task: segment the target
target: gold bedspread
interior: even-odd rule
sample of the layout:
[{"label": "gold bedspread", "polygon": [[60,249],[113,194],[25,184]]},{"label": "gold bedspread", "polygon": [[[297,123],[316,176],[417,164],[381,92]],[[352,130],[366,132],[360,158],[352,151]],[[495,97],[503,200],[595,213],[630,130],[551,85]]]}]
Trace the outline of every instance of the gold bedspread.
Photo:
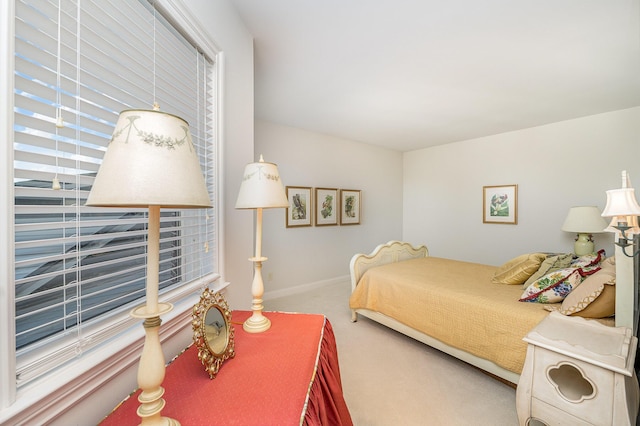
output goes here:
[{"label": "gold bedspread", "polygon": [[521,339],[548,314],[543,304],[518,302],[523,290],[521,285],[491,284],[491,278],[498,267],[433,257],[426,257],[381,266],[370,269],[364,274],[350,298],[350,308],[355,309],[364,308],[384,314],[406,325],[456,348],[493,362],[504,369],[520,374],[524,364],[527,344]]}]

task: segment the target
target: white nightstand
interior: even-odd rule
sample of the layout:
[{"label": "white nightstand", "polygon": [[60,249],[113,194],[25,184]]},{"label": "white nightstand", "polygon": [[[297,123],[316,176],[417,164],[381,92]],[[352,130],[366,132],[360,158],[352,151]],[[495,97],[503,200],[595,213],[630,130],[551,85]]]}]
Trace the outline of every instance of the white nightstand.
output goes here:
[{"label": "white nightstand", "polygon": [[634,368],[637,339],[627,327],[607,327],[596,321],[562,315],[554,311],[524,338],[528,345],[526,359],[516,392],[517,411],[520,425],[610,425],[614,426],[635,425],[638,409],[640,394]]}]

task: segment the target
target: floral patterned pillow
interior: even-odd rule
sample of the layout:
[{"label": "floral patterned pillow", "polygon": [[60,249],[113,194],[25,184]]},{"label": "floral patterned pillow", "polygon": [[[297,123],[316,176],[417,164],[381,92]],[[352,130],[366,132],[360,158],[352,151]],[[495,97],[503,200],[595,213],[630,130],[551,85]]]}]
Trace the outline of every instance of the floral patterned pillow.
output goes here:
[{"label": "floral patterned pillow", "polygon": [[560,269],[569,267],[574,258],[573,254],[569,253],[560,253],[558,254],[552,254],[547,257],[542,263],[537,271],[529,277],[523,285],[524,290],[536,281],[543,276],[553,271]]},{"label": "floral patterned pillow", "polygon": [[600,268],[592,269],[586,272],[581,268],[570,267],[557,270],[549,273],[540,278],[526,288],[519,301],[524,302],[551,303],[557,303],[562,302],[567,295],[574,289],[579,286],[585,277],[596,272]]},{"label": "floral patterned pillow", "polygon": [[580,256],[571,261],[570,267],[583,269],[583,271],[588,271],[595,268],[599,267],[600,263],[604,260],[605,256],[605,250],[601,249],[598,252]]}]

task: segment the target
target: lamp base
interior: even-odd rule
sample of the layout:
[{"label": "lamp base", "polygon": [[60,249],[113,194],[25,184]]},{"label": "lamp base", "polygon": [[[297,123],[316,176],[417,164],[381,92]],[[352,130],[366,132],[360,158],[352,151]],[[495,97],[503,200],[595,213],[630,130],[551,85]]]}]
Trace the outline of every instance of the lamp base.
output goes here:
[{"label": "lamp base", "polygon": [[146,305],[141,305],[135,308],[130,311],[130,316],[134,318],[141,319],[145,319],[160,316],[169,312],[173,309],[173,305],[170,303],[159,302],[157,306],[157,310],[154,312],[148,312],[148,309]]},{"label": "lamp base", "polygon": [[574,246],[574,253],[579,256],[590,254],[595,251],[595,246],[590,234],[584,233],[579,233],[576,239]]},{"label": "lamp base", "polygon": [[143,325],[145,332],[145,339],[138,369],[138,385],[142,391],[138,398],[140,405],[137,409],[137,413],[141,420],[140,426],[181,426],[177,420],[162,416],[161,412],[165,405],[164,394],[164,389],[161,385],[165,374],[165,362],[159,338],[159,329],[162,322],[159,315],[169,312],[173,309],[173,305],[169,303],[158,303],[155,312],[151,312],[146,305],[140,306],[131,311],[130,315],[135,318],[144,319]]},{"label": "lamp base", "polygon": [[[163,399],[160,399],[161,403],[154,407],[154,412],[148,413],[143,409],[144,405],[140,406],[137,411],[137,415],[141,418],[141,423],[138,425],[145,426],[181,426],[180,422],[172,418],[166,417],[160,415],[160,411],[163,409],[165,404]],[[164,392],[164,388],[160,387],[161,393],[160,398]],[[138,400],[144,404],[140,399]]]},{"label": "lamp base", "polygon": [[259,255],[259,251],[257,248],[257,256],[248,259],[254,263],[254,275],[252,285],[252,316],[247,319],[243,324],[243,328],[246,332],[253,333],[259,333],[270,329],[271,323],[269,319],[263,316],[263,298],[264,288],[261,271],[263,262],[268,259]]},{"label": "lamp base", "polygon": [[269,329],[271,325],[271,323],[269,319],[263,316],[261,312],[254,311],[252,316],[247,319],[243,324],[243,328],[246,332],[253,333],[258,333],[263,332]]}]

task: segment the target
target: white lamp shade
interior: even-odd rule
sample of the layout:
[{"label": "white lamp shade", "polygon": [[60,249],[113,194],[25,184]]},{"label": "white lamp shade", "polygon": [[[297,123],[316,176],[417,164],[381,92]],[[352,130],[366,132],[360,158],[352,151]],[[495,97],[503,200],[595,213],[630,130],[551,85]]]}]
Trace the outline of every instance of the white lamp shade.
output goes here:
[{"label": "white lamp shade", "polygon": [[197,154],[192,142],[188,122],[174,115],[154,110],[126,110],[121,112],[113,134],[85,205],[92,206],[115,207],[139,207],[158,206],[172,208],[201,208],[212,207]]},{"label": "white lamp shade", "polygon": [[581,206],[577,207],[571,207],[563,225],[561,229],[566,232],[585,233],[599,233],[604,231],[608,224],[603,218],[599,209],[594,206]]},{"label": "white lamp shade", "polygon": [[607,202],[604,210],[602,216],[606,217],[623,216],[636,216],[640,215],[640,207],[636,201],[634,188],[619,188],[621,189],[606,190],[607,198]]},{"label": "white lamp shade", "polygon": [[235,207],[239,209],[274,208],[283,208],[289,206],[288,200],[276,164],[264,162],[262,155],[259,162],[249,163],[245,168],[243,178]]}]

